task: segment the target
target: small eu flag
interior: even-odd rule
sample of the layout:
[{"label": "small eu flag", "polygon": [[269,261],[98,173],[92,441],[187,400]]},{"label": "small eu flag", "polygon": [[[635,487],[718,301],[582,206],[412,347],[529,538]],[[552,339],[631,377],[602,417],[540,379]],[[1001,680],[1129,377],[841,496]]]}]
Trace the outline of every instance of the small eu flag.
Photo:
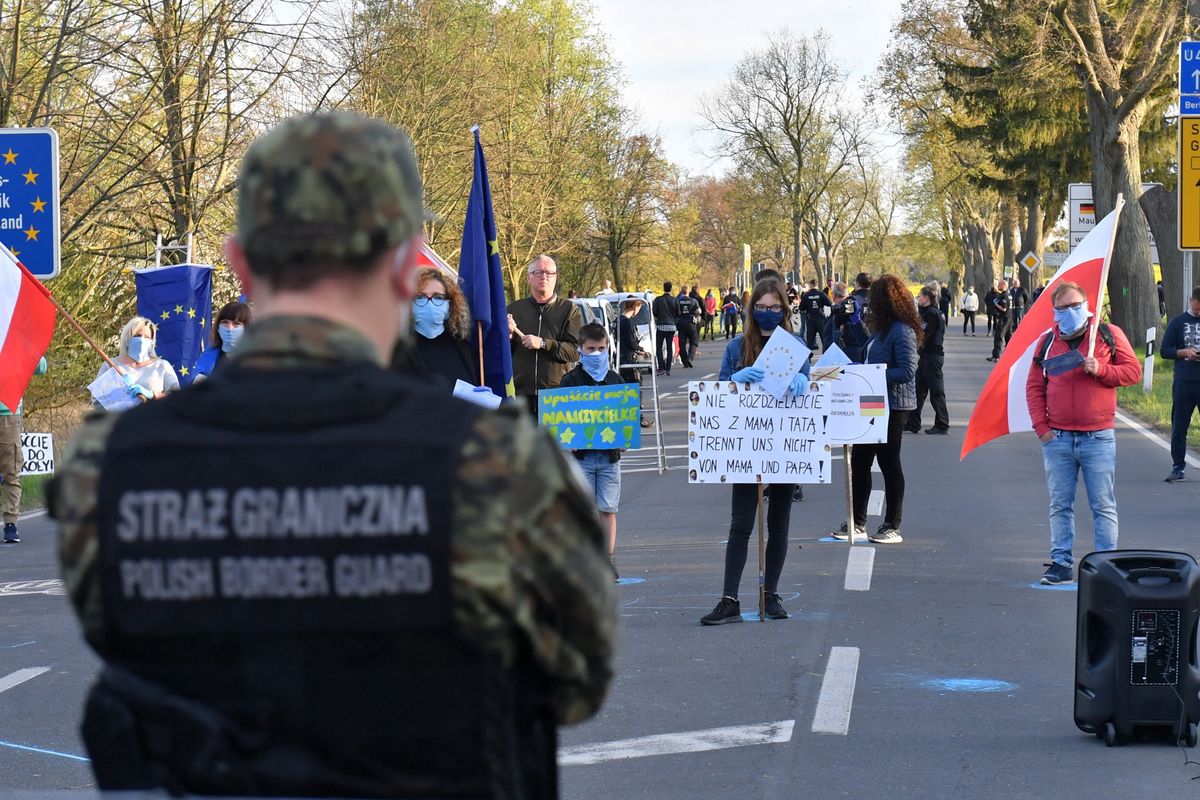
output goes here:
[{"label": "small eu flag", "polygon": [[181,385],[191,384],[194,364],[206,347],[211,336],[212,296],[212,268],[208,266],[182,265],[135,271],[138,314],[149,319],[157,325],[156,352],[174,367]]},{"label": "small eu flag", "polygon": [[483,365],[483,384],[499,397],[514,396],[513,377],[507,307],[488,175],[478,128],[474,127],[474,174],[466,211],[459,265],[459,282],[470,307],[478,347],[478,338],[482,335]]}]

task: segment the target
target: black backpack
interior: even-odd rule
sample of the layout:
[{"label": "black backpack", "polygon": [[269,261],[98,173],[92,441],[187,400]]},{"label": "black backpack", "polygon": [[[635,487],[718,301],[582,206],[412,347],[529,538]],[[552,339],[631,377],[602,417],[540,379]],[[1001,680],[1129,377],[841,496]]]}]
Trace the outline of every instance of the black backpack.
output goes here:
[{"label": "black backpack", "polygon": [[[1044,334],[1032,362],[1041,367],[1055,338],[1055,334],[1053,330],[1048,333]],[[1107,323],[1101,321],[1098,326],[1098,336],[1110,349],[1110,360],[1115,363],[1116,349],[1115,340]],[[1043,368],[1044,379],[1048,379]]]}]

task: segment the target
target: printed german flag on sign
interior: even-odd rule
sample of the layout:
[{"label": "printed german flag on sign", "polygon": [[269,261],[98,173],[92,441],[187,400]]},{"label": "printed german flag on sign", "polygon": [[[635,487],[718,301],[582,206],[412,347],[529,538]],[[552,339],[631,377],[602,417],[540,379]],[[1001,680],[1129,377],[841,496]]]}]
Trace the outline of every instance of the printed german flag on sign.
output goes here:
[{"label": "printed german flag on sign", "polygon": [[884,416],[885,412],[885,398],[881,395],[862,395],[860,398],[860,416]]},{"label": "printed german flag on sign", "polygon": [[1094,203],[1087,202],[1089,203],[1081,203],[1079,210],[1080,215],[1095,215],[1095,210]]}]

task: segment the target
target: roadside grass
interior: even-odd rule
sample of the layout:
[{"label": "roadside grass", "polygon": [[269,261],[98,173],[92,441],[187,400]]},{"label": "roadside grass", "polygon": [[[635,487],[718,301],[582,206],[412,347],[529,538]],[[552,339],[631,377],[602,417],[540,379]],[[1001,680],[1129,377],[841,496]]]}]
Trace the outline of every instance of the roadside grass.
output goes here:
[{"label": "roadside grass", "polygon": [[[1144,394],[1141,382],[1134,386],[1118,388],[1118,400],[1121,407],[1168,437],[1170,436],[1171,424],[1173,361],[1165,360],[1156,357],[1155,370],[1151,394]],[[1194,413],[1188,436],[1189,448],[1200,450],[1200,416]]]},{"label": "roadside grass", "polygon": [[43,508],[45,504],[45,496],[46,486],[52,475],[32,475],[21,478],[22,492],[20,511],[25,512]]}]

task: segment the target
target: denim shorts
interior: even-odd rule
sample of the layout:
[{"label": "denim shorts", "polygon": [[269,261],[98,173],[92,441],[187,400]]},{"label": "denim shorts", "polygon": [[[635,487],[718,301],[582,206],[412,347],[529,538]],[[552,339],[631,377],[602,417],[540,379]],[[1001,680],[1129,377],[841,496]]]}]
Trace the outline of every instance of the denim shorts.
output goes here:
[{"label": "denim shorts", "polygon": [[600,512],[616,513],[618,509],[621,486],[620,462],[611,462],[607,451],[592,450],[583,452],[583,458],[577,460],[584,475],[586,485],[591,488]]}]

